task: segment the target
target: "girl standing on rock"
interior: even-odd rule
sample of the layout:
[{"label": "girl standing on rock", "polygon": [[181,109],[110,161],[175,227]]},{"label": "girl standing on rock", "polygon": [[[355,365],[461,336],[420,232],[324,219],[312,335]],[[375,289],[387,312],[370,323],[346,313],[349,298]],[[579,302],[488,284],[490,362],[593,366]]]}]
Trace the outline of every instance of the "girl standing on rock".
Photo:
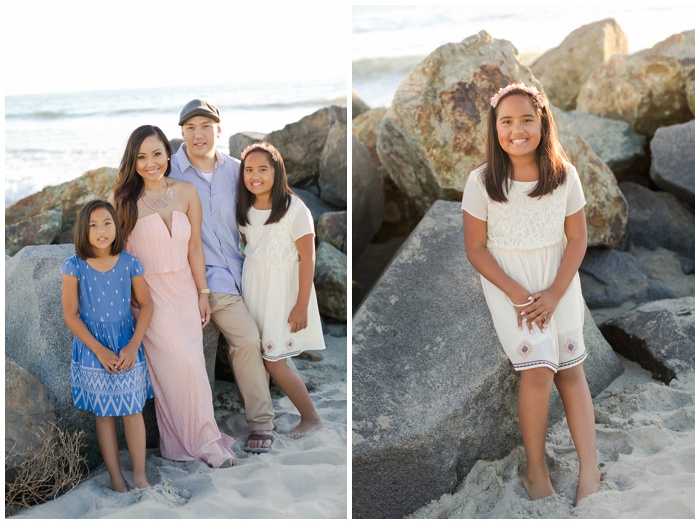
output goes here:
[{"label": "girl standing on rock", "polygon": [[326,349],[313,283],[315,254],[313,218],[307,207],[289,188],[283,160],[278,150],[267,142],[249,145],[242,153],[236,211],[238,228],[246,245],[242,279],[244,301],[260,331],[262,343],[262,354],[267,371],[301,413],[301,422],[286,435],[297,439],[320,428],[323,423],[314,406],[304,383],[299,375],[285,361],[303,351]]},{"label": "girl standing on rock", "polygon": [[[111,479],[111,488],[118,492],[126,492],[128,487],[119,463],[119,451],[116,432],[116,417],[122,417],[125,435],[132,462],[132,480],[135,487],[142,488],[148,487],[145,470],[146,456],[146,433],[142,412],[146,399],[154,396],[141,341],[151,319],[153,308],[151,298],[143,276],[143,268],[137,259],[124,251],[124,241],[114,208],[107,201],[95,200],[84,205],[80,211],[75,227],[74,241],[76,254],[66,260],[62,267],[62,305],[66,324],[74,334],[70,381],[71,390],[75,407],[93,412],[96,416],[96,431],[99,448]],[[132,292],[142,310],[136,322],[131,311]]]},{"label": "girl standing on rock", "polygon": [[523,482],[531,499],[539,499],[555,494],[544,459],[548,416],[548,406],[552,383],[556,385],[563,402],[568,423],[580,462],[579,481],[576,502],[600,488],[600,473],[597,465],[595,423],[591,396],[581,364],[587,356],[583,338],[584,306],[578,273],[588,243],[584,209],[585,199],[578,174],[567,158],[557,138],[556,127],[547,99],[536,88],[522,84],[509,84],[492,97],[488,111],[487,162],[469,174],[463,196],[464,241],[468,259],[481,275],[482,287],[500,341],[515,370],[520,372],[518,414],[527,460],[527,468]]}]

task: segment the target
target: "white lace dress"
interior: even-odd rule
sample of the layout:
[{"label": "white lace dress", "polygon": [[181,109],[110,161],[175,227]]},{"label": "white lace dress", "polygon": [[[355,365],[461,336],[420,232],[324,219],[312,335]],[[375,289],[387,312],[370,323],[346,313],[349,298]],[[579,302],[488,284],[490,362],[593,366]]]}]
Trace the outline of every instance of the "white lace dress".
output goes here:
[{"label": "white lace dress", "polygon": [[[527,196],[537,182],[514,182],[507,195],[509,202],[501,203],[489,199],[483,180],[483,165],[470,173],[463,195],[462,209],[474,217],[487,222],[487,249],[505,272],[532,293],[548,288],[556,277],[566,245],[564,230],[564,218],[581,209],[586,203],[579,177],[574,166],[570,165],[565,182],[553,192],[540,198],[532,198]],[[587,356],[583,338],[584,302],[577,273],[559,303],[548,324],[548,331],[543,333],[535,326],[533,335],[529,333],[529,327],[518,330],[515,310],[508,297],[498,288],[482,276],[481,280],[484,293],[500,342],[516,370],[547,366],[555,371],[580,364]]]},{"label": "white lace dress", "polygon": [[248,213],[249,224],[238,229],[246,238],[245,256],[242,279],[244,302],[260,330],[262,345],[262,355],[264,359],[274,361],[294,356],[304,351],[325,349],[325,345],[315,291],[312,287],[307,313],[307,328],[293,334],[287,321],[298,295],[299,281],[299,256],[295,241],[306,234],[314,234],[313,219],[309,210],[299,198],[293,195],[289,209],[279,222],[265,225],[271,211],[251,208]]}]

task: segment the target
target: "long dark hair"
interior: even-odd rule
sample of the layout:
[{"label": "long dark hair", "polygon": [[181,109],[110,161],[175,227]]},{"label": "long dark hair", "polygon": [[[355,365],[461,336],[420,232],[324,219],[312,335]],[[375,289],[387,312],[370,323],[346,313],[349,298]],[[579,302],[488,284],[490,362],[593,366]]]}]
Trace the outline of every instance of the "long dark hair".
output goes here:
[{"label": "long dark hair", "polygon": [[165,176],[169,176],[171,169],[170,159],[172,152],[168,139],[160,128],[150,125],[143,125],[134,130],[128,140],[119,168],[118,176],[114,191],[114,199],[124,238],[127,239],[135,227],[138,217],[137,201],[141,197],[144,186],[143,180],[136,170],[136,163],[140,147],[144,140],[150,136],[157,136],[163,143],[168,159],[168,163]]},{"label": "long dark hair", "polygon": [[483,174],[485,187],[490,198],[497,202],[508,202],[507,193],[512,184],[513,176],[513,167],[509,156],[500,146],[496,124],[496,115],[498,107],[504,98],[517,94],[527,96],[531,101],[534,107],[541,126],[541,139],[535,152],[539,171],[539,178],[537,183],[528,195],[532,197],[539,197],[553,192],[565,179],[568,159],[558,140],[556,124],[552,115],[548,100],[542,95],[543,107],[539,106],[537,102],[530,93],[516,88],[501,97],[496,107],[489,107],[487,122],[487,156],[485,169]]},{"label": "long dark hair", "polygon": [[112,205],[108,202],[103,200],[92,200],[83,205],[79,212],[74,228],[74,244],[77,255],[82,259],[95,258],[95,254],[94,249],[89,240],[89,227],[91,214],[97,209],[104,208],[110,212],[116,229],[115,238],[111,245],[110,254],[115,256],[124,250],[125,244],[124,237],[119,226],[119,222],[116,211]]},{"label": "long dark hair", "polygon": [[246,159],[252,152],[261,152],[266,155],[270,164],[274,170],[274,178],[273,187],[271,192],[272,208],[270,215],[265,224],[275,223],[282,219],[291,205],[291,197],[294,193],[289,187],[283,159],[278,150],[268,142],[249,146],[245,151],[240,165],[237,196],[236,219],[238,225],[243,226],[249,223],[248,216],[248,211],[255,200],[255,195],[249,191],[245,185],[244,174]]}]

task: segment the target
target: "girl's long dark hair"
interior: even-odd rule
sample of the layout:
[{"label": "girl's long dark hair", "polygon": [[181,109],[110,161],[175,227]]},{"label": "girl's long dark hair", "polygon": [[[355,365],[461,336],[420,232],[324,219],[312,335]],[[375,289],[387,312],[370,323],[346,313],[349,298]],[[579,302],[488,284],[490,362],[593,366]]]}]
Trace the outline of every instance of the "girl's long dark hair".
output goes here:
[{"label": "girl's long dark hair", "polygon": [[[499,100],[499,104],[506,98],[515,94],[520,94],[528,97],[535,108],[537,117],[541,125],[541,139],[535,152],[539,171],[539,180],[528,196],[533,197],[539,197],[553,192],[565,179],[568,159],[558,139],[556,125],[548,102],[545,97],[544,107],[540,108],[532,96],[524,91],[514,89],[505,95]],[[496,124],[497,108],[489,107],[487,123],[487,156],[485,169],[483,174],[485,187],[490,198],[498,202],[508,202],[507,195],[513,180],[513,167],[509,156],[500,146]]]},{"label": "girl's long dark hair", "polygon": [[[239,226],[243,226],[249,223],[247,214],[255,199],[255,195],[249,191],[245,185],[244,174],[246,159],[252,152],[261,152],[266,155],[270,164],[274,170],[274,180],[271,194],[272,208],[270,215],[265,224],[275,223],[282,219],[291,205],[291,196],[295,194],[289,187],[283,159],[278,150],[268,143],[264,143],[259,147],[253,146],[248,148],[244,157],[241,161],[239,173],[236,212],[236,221]],[[273,155],[265,148],[271,148],[275,153],[278,160],[274,160]]]},{"label": "girl's long dark hair", "polygon": [[125,246],[124,237],[120,228],[117,214],[113,206],[109,202],[102,200],[92,200],[83,205],[79,212],[74,228],[74,244],[77,255],[83,259],[95,258],[94,247],[90,244],[89,235],[89,227],[91,214],[96,210],[102,208],[107,209],[111,215],[116,229],[115,238],[110,247],[110,255],[116,255],[122,252]]},{"label": "girl's long dark hair", "polygon": [[161,129],[151,125],[143,125],[134,130],[128,140],[119,168],[118,177],[115,185],[114,194],[115,206],[124,237],[128,239],[136,224],[138,217],[137,201],[141,197],[144,186],[143,180],[136,170],[137,157],[142,143],[147,137],[155,135],[162,141],[168,158],[168,163],[165,176],[169,176],[171,168],[170,159],[172,151],[169,141]]}]

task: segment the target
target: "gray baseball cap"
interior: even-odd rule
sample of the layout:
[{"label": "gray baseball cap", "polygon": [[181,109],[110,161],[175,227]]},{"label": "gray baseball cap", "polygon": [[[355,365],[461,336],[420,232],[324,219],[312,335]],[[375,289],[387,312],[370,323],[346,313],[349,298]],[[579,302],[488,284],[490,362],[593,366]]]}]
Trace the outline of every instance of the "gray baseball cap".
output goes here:
[{"label": "gray baseball cap", "polygon": [[216,121],[217,123],[220,122],[220,114],[218,108],[214,105],[202,99],[194,99],[186,104],[182,110],[180,115],[180,119],[178,125],[182,126],[186,121],[195,116],[200,116],[209,117]]}]

